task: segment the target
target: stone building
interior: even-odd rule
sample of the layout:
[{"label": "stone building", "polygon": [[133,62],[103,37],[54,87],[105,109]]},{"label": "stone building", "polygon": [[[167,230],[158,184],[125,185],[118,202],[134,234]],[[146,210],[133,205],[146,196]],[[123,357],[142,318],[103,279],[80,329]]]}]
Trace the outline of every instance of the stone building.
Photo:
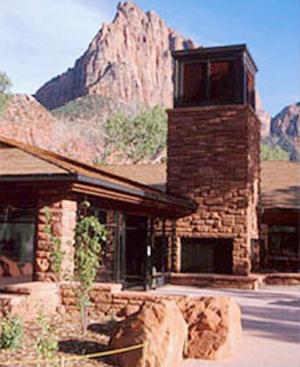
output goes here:
[{"label": "stone building", "polygon": [[[198,284],[209,275],[218,275],[218,281],[224,285],[229,278],[236,279],[238,287],[252,279],[251,272],[268,268],[298,271],[297,253],[299,245],[293,242],[299,232],[295,224],[299,217],[299,189],[294,182],[293,202],[282,204],[283,190],[291,191],[287,183],[276,191],[276,178],[268,184],[269,168],[262,166],[267,173],[263,178],[263,202],[261,202],[259,149],[260,141],[260,122],[255,113],[255,79],[256,67],[245,45],[173,52],[175,67],[175,85],[174,108],[168,111],[169,118],[167,160],[167,165],[103,167],[99,168],[1,137],[0,196],[0,241],[1,245],[0,274],[16,282],[32,280],[54,281],[56,276],[51,265],[52,246],[45,229],[48,221],[45,207],[49,213],[52,232],[60,240],[67,255],[63,264],[63,270],[73,273],[74,230],[81,200],[89,200],[102,223],[107,227],[108,239],[103,248],[100,271],[97,280],[121,283],[126,287],[141,286],[148,288],[167,282]],[[275,238],[288,235],[292,244],[290,252],[275,250],[286,246],[273,244]],[[287,212],[294,224],[282,221],[283,216],[287,217]],[[280,205],[274,204],[281,192]],[[294,266],[289,265],[293,256]]]},{"label": "stone building", "polygon": [[262,193],[261,197],[262,205],[261,222],[262,220],[260,245],[261,253],[261,259],[260,264],[262,269],[266,269],[272,271],[299,272],[300,248],[299,242],[300,208],[300,168],[298,163],[281,161],[262,162],[261,167],[262,167],[261,178]]},{"label": "stone building", "polygon": [[43,281],[56,281],[56,275],[51,264],[51,255],[54,249],[45,227],[50,223],[52,234],[62,243],[62,250],[66,252],[62,266],[64,272],[73,273],[73,260],[75,228],[79,204],[84,200],[89,200],[100,221],[107,227],[108,240],[103,249],[99,280],[120,282],[126,285],[142,285],[146,287],[150,284],[151,250],[155,234],[154,221],[164,222],[167,218],[172,221],[184,213],[188,214],[195,210],[195,204],[190,200],[169,195],[150,187],[85,164],[30,146],[3,138],[1,138],[0,197],[1,206],[0,229],[1,254],[0,261],[1,277],[15,282],[36,280]]}]

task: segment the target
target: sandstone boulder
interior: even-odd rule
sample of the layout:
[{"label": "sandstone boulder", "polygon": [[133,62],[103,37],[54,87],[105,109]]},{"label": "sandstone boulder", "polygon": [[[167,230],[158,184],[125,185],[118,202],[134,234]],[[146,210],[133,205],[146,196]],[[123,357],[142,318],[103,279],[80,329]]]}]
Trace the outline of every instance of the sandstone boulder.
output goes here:
[{"label": "sandstone boulder", "polygon": [[178,366],[182,358],[187,334],[187,325],[178,307],[174,301],[164,301],[154,302],[146,301],[141,307],[140,311],[132,315],[118,324],[113,332],[109,345],[110,350],[138,344],[148,341],[147,349],[141,349],[120,354],[114,356],[115,361],[118,365],[126,367],[174,367]]},{"label": "sandstone boulder", "polygon": [[241,343],[242,337],[241,315],[240,308],[233,299],[225,297],[214,297],[208,298],[207,297],[200,299],[182,299],[178,304],[181,311],[188,325],[188,339],[186,356],[189,358],[212,359],[218,359],[231,356],[235,353]]}]

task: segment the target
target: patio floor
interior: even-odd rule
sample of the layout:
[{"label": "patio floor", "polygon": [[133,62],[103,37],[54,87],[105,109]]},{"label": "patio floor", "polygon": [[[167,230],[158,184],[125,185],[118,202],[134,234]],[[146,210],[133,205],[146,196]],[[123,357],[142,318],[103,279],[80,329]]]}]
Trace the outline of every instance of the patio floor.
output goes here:
[{"label": "patio floor", "polygon": [[298,286],[269,286],[256,290],[221,289],[201,288],[182,286],[167,285],[151,292],[163,294],[172,294],[194,296],[226,296],[233,297],[240,306],[242,311],[243,338],[243,342],[242,346],[236,355],[230,358],[216,361],[186,359],[181,363],[181,367],[296,367],[300,367],[300,290]]}]

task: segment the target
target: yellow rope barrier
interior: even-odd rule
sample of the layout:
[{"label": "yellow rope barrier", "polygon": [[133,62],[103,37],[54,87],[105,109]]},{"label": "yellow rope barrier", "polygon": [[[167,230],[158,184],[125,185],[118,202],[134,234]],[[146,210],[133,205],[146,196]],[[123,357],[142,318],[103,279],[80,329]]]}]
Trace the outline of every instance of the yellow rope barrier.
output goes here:
[{"label": "yellow rope barrier", "polygon": [[1,362],[0,363],[1,366],[6,366],[24,364],[34,364],[52,362],[52,363],[61,361],[61,366],[65,367],[64,366],[65,361],[78,360],[89,359],[91,358],[107,356],[109,355],[118,354],[147,347],[148,343],[149,342],[145,342],[140,344],[123,348],[119,348],[119,349],[102,352],[95,353],[81,356],[70,357],[68,358],[63,357],[61,358],[56,358],[45,360],[39,359],[41,360],[25,360]]},{"label": "yellow rope barrier", "polygon": [[79,360],[92,358],[106,356],[110,355],[123,353],[129,351],[140,349],[144,347],[146,343],[143,343],[138,345],[122,348],[115,350],[97,353],[92,354],[88,355],[78,356],[67,358],[65,358],[65,361],[75,360]]}]

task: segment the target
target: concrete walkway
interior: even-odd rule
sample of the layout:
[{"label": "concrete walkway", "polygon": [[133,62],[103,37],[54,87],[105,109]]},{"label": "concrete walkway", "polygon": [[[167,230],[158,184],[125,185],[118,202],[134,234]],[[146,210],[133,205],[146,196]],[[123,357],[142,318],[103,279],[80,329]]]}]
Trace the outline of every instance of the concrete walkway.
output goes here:
[{"label": "concrete walkway", "polygon": [[191,359],[186,359],[181,363],[181,367],[296,367],[300,367],[300,308],[299,287],[292,286],[288,287],[274,286],[269,286],[255,291],[231,289],[201,289],[192,287],[167,285],[152,292],[163,294],[172,294],[194,296],[226,296],[233,297],[240,306],[242,311],[243,339],[243,343],[240,349],[235,356],[230,358],[216,361],[212,361]]}]

